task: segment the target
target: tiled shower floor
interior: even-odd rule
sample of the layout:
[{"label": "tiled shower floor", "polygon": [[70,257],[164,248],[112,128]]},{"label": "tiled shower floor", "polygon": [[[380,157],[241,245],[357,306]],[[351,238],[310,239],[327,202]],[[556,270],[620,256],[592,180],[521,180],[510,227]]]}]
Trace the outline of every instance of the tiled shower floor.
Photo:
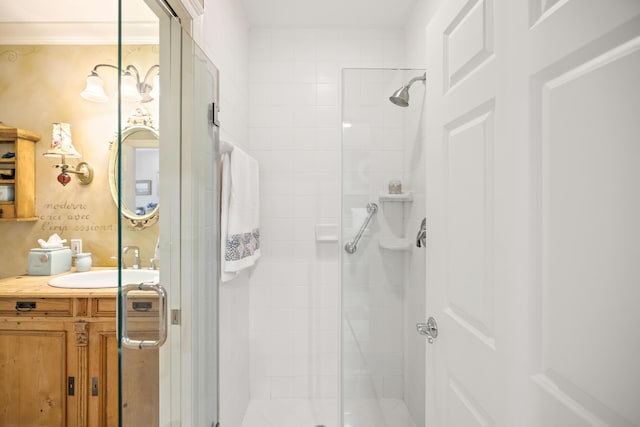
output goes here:
[{"label": "tiled shower floor", "polygon": [[338,427],[337,417],[338,412],[336,399],[288,399],[266,400],[255,399],[251,401],[245,415],[242,425],[242,427],[314,427],[321,425],[328,427]]},{"label": "tiled shower floor", "polygon": [[[320,425],[328,427],[339,427],[337,403],[336,399],[294,399],[260,400],[256,399],[251,401],[245,415],[242,427],[315,427]],[[404,402],[398,399],[352,399],[345,402],[345,426],[354,427],[416,427],[410,417]]]},{"label": "tiled shower floor", "polygon": [[344,409],[344,427],[416,427],[403,400],[399,399],[379,398],[381,399],[349,399],[345,400]]}]

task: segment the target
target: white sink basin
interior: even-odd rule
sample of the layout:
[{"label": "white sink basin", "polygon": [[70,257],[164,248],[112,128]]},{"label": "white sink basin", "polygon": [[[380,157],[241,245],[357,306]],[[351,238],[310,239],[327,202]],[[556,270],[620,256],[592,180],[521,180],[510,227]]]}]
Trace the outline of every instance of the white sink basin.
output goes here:
[{"label": "white sink basin", "polygon": [[[51,279],[48,283],[51,286],[63,288],[110,288],[118,286],[118,269],[112,270],[96,270],[87,272],[73,273]],[[137,270],[127,269],[122,271],[122,285],[135,283],[148,282],[153,282],[158,283],[159,279],[159,270]]]}]

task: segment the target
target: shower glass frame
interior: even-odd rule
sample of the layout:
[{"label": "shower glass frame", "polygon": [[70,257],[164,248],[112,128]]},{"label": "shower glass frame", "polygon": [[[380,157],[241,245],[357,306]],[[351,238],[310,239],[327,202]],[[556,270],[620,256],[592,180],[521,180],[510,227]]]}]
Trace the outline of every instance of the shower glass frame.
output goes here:
[{"label": "shower glass frame", "polygon": [[[341,277],[340,382],[340,425],[346,427],[384,426],[393,427],[424,427],[424,340],[415,333],[415,323],[423,320],[425,304],[424,283],[424,252],[412,245],[413,222],[424,217],[424,160],[422,156],[422,108],[425,93],[417,82],[411,88],[412,98],[409,107],[403,108],[391,103],[389,97],[413,78],[424,73],[424,69],[364,68],[344,68],[342,72],[341,217],[340,273]],[[368,203],[377,203],[379,208],[362,235],[354,254],[346,253],[344,245],[352,240],[366,220]],[[397,181],[401,182],[403,195],[388,197],[390,185],[397,186]],[[407,283],[414,276],[423,278],[412,286]],[[419,159],[422,165],[413,164]]]}]

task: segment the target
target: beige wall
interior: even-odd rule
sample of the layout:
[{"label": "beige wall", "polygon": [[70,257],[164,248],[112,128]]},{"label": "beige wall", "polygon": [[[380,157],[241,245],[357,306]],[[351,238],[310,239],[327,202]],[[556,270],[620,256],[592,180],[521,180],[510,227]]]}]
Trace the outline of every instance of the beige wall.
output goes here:
[{"label": "beige wall", "polygon": [[[35,222],[22,223],[0,222],[0,278],[26,273],[28,253],[31,248],[38,247],[37,239],[46,239],[55,232],[65,239],[78,238],[83,239],[83,251],[93,253],[93,266],[115,266],[118,249],[117,231],[118,217],[108,182],[109,143],[117,131],[116,70],[101,68],[100,73],[105,82],[105,91],[110,98],[107,103],[99,104],[86,101],[79,96],[84,87],[86,78],[93,66],[99,63],[117,64],[117,46],[0,46],[0,120],[5,124],[40,133],[43,138],[36,145],[35,165],[36,171],[36,214],[40,219]],[[71,124],[74,145],[83,156],[81,160],[89,162],[94,168],[94,182],[87,186],[80,185],[74,175],[65,188],[56,181],[59,170],[53,167],[57,161],[43,156],[51,140],[51,126],[52,122],[66,122]],[[157,236],[157,225],[146,230],[136,231],[127,228],[123,229],[123,245],[136,245],[141,247],[143,266],[148,266],[148,259],[152,257]],[[158,46],[133,46],[123,49],[123,65],[132,64],[144,72],[158,60]],[[123,115],[127,115],[136,105],[123,105]],[[145,105],[155,114],[158,105]],[[71,159],[67,162],[75,165],[79,160]]]}]

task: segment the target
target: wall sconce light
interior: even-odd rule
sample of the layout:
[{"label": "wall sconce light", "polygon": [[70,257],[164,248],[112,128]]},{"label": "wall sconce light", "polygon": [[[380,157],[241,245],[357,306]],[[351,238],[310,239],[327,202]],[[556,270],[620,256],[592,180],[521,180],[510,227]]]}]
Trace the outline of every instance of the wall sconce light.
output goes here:
[{"label": "wall sconce light", "polygon": [[[139,72],[135,66],[129,65],[123,70],[121,80],[121,99],[127,102],[139,102],[146,103],[158,98],[159,94],[159,65],[156,64],[149,68],[142,80]],[[85,89],[80,93],[81,97],[92,102],[103,103],[108,101],[108,98],[104,91],[104,82],[96,70],[101,67],[106,67],[118,70],[118,67],[110,64],[97,64],[92,70],[90,75],[87,78]]]},{"label": "wall sconce light", "polygon": [[70,124],[66,123],[52,123],[52,139],[50,148],[44,154],[45,157],[61,157],[61,163],[53,166],[61,169],[61,173],[57,177],[58,182],[64,186],[70,182],[71,178],[68,173],[78,174],[78,179],[81,184],[87,185],[93,181],[93,168],[88,162],[81,162],[74,168],[66,163],[66,158],[80,158],[81,154],[77,151],[73,145],[71,135]]}]

